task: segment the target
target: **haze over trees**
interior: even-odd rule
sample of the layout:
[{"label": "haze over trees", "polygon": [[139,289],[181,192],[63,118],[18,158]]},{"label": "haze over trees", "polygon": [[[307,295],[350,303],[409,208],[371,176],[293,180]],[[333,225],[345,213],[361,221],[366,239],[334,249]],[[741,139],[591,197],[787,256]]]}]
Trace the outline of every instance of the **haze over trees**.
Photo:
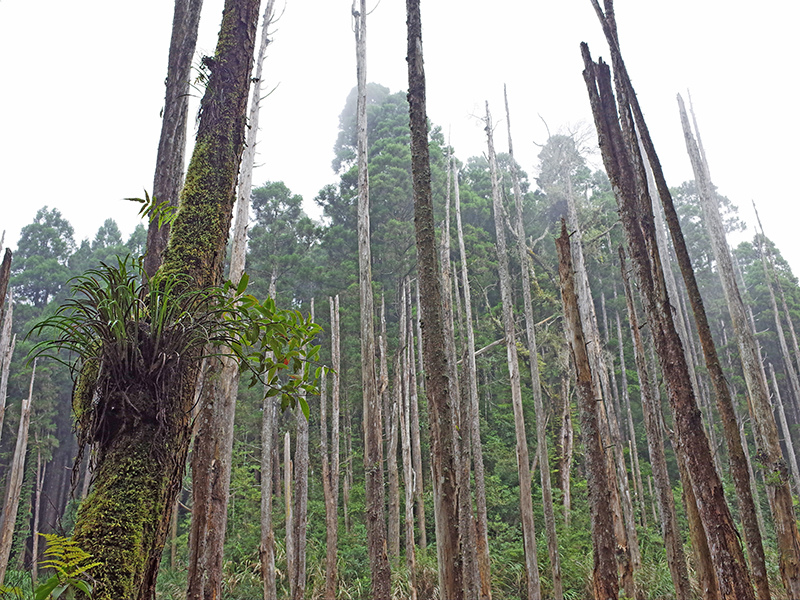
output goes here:
[{"label": "haze over trees", "polygon": [[[0,475],[5,489],[0,534],[0,593],[26,594],[47,583],[97,599],[410,598],[569,598],[784,599],[800,594],[800,549],[795,502],[800,486],[796,440],[800,423],[800,284],[765,231],[731,249],[725,236],[742,228],[734,202],[714,189],[696,118],[679,105],[694,181],[667,183],[625,65],[612,1],[590,0],[610,47],[610,65],[580,47],[595,129],[561,127],[544,141],[530,175],[515,159],[510,126],[513,88],[504,107],[485,107],[485,154],[462,158],[427,114],[420,1],[407,1],[408,94],[368,82],[367,22],[371,9],[363,0],[350,7],[356,43],[352,93],[342,101],[330,182],[313,198],[321,219],[306,214],[303,199],[279,180],[254,185],[248,177],[257,143],[258,124],[279,117],[258,110],[266,46],[272,43],[273,2],[226,0],[216,54],[202,59],[207,76],[191,162],[183,176],[181,67],[192,54],[195,5],[178,0],[170,52],[165,136],[175,138],[160,147],[155,197],[145,197],[143,222],[126,240],[114,220],[106,220],[92,240],[75,241],[73,227],[56,208],[41,207],[0,267]],[[36,564],[46,550],[38,533],[59,534],[49,544],[77,543],[97,563],[70,576]],[[504,124],[491,118],[505,108]]]}]

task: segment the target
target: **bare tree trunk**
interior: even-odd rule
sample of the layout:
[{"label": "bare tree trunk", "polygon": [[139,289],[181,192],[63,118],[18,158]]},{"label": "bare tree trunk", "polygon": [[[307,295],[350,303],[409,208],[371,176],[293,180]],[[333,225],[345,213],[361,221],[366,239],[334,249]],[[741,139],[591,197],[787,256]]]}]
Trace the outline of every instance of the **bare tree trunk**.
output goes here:
[{"label": "bare tree trunk", "polygon": [[[0,314],[3,314],[10,277],[10,272],[13,252],[8,248],[6,248],[0,268]],[[0,250],[3,242],[0,239]],[[3,232],[3,241],[4,239],[5,232]],[[10,303],[10,296],[9,298],[9,305]]]},{"label": "bare tree trunk", "polygon": [[335,600],[336,595],[338,528],[338,518],[337,507],[339,484],[339,417],[340,413],[339,400],[340,372],[341,366],[339,348],[339,295],[334,298],[329,298],[330,308],[332,372],[333,379],[331,405],[331,448],[329,453],[327,442],[327,413],[326,382],[324,378],[322,382],[321,411],[320,416],[323,489],[326,511],[326,587],[325,596],[326,600]]},{"label": "bare tree trunk", "polygon": [[294,599],[294,579],[292,575],[295,569],[295,550],[293,507],[294,507],[292,490],[293,480],[293,463],[291,459],[291,443],[290,432],[286,431],[284,438],[284,498],[285,520],[285,550],[287,566],[286,570],[286,574],[290,584],[290,590],[289,597]]},{"label": "bare tree trunk", "polygon": [[35,358],[32,369],[28,397],[23,400],[21,406],[21,414],[17,437],[16,444],[7,480],[7,486],[3,511],[2,523],[0,527],[0,586],[3,583],[10,555],[14,530],[19,504],[24,474],[24,469],[28,440],[28,434],[33,390],[37,360]]},{"label": "bare tree trunk", "polygon": [[3,427],[6,407],[8,384],[10,372],[11,361],[15,347],[16,335],[11,333],[13,316],[13,305],[10,293],[9,296],[8,305],[3,320],[2,331],[0,334],[0,365],[2,365],[0,372],[0,436],[2,436]]},{"label": "bare tree trunk", "polygon": [[[691,131],[682,99],[678,95],[678,100],[686,145],[692,164],[705,221],[712,245],[740,353],[745,381],[752,405],[759,450],[763,453],[763,461],[768,477],[775,474],[778,478],[774,485],[768,485],[768,496],[775,524],[782,578],[788,594],[794,597],[800,597],[800,540],[792,506],[792,502],[776,425],[771,406],[767,384],[758,355],[754,334],[747,321],[746,313],[733,270],[733,263],[727,243],[721,218],[710,180],[707,165],[703,162]],[[766,570],[759,565],[754,569],[760,597],[767,593]],[[750,517],[753,522],[747,532],[756,535],[755,510]],[[743,492],[749,492],[749,482],[741,484]],[[731,431],[730,437],[739,439],[737,426],[735,437]],[[754,562],[762,562],[759,556]]]},{"label": "bare tree trunk", "polygon": [[41,448],[37,448],[37,462],[35,484],[35,498],[33,514],[33,528],[31,533],[32,541],[31,563],[32,575],[32,580],[35,586],[38,580],[39,540],[42,489],[43,487],[47,464],[42,462]]},{"label": "bare tree trunk", "polygon": [[[275,397],[266,395],[266,390],[262,403],[261,460],[260,538],[259,553],[263,593],[264,600],[277,600],[275,561],[275,541],[272,511],[273,507],[274,482],[279,479],[279,467],[275,466],[274,456],[276,452],[275,436],[277,431],[275,415],[276,414]],[[274,269],[270,281],[269,293],[270,297],[275,298],[277,273]]]},{"label": "bare tree trunk", "polygon": [[530,292],[531,284],[531,275],[523,219],[522,196],[517,165],[514,158],[507,93],[504,85],[504,95],[508,133],[509,155],[511,159],[511,172],[516,213],[516,230],[517,248],[521,267],[526,335],[528,344],[532,391],[533,393],[537,435],[537,454],[540,465],[540,476],[542,491],[543,510],[553,585],[553,597],[557,600],[563,600],[562,579],[553,505],[550,467],[546,428],[547,420],[543,404],[538,358],[538,352],[534,326],[533,305]]},{"label": "bare tree trunk", "polygon": [[569,236],[563,221],[561,235],[556,241],[559,259],[559,270],[564,318],[564,327],[571,350],[576,372],[581,431],[586,456],[593,550],[593,583],[594,597],[602,600],[617,599],[619,591],[615,554],[617,549],[614,534],[613,516],[611,511],[610,488],[605,453],[600,435],[596,405],[599,395],[593,381],[576,293]]},{"label": "bare tree trunk", "polygon": [[371,263],[366,99],[366,0],[354,0],[352,12],[356,37],[358,95],[357,106],[358,221],[361,361],[364,410],[364,456],[366,495],[366,517],[368,548],[374,598],[387,598],[390,593],[390,569],[387,554],[387,536],[385,518],[385,494],[384,487],[381,409],[376,383],[375,363],[375,337],[373,319],[374,312]]},{"label": "bare tree trunk", "polygon": [[[503,322],[507,353],[507,363],[510,380],[516,439],[516,451],[520,491],[520,508],[527,580],[527,595],[529,600],[538,599],[541,595],[537,556],[533,511],[529,455],[523,410],[513,308],[503,214],[503,209],[497,171],[492,124],[487,102],[485,123],[488,141],[488,153],[492,186],[493,209],[496,232],[496,245],[503,315]],[[535,354],[530,361],[535,362]]]},{"label": "bare tree trunk", "polygon": [[463,290],[467,345],[466,351],[467,357],[465,372],[467,376],[470,411],[469,427],[472,444],[473,468],[475,484],[476,523],[477,560],[480,579],[480,600],[491,600],[491,569],[488,545],[488,534],[485,475],[480,430],[480,412],[475,354],[475,340],[467,259],[462,226],[458,172],[457,167],[453,163],[455,190],[455,208],[461,268],[461,277]]},{"label": "bare tree trunk", "polygon": [[[624,251],[620,247],[620,263],[636,365],[639,378],[641,402],[647,437],[651,466],[657,489],[661,528],[665,544],[667,559],[676,595],[676,600],[690,600],[691,591],[682,542],[677,520],[664,449],[663,425],[660,406],[653,394],[653,385],[641,337],[640,328],[629,280]],[[619,317],[617,312],[618,333],[621,341],[621,329]]]},{"label": "bare tree trunk", "polygon": [[662,202],[669,191],[662,188],[660,167],[618,49],[613,15],[607,2],[608,15],[604,15],[598,4],[593,0],[612,50],[618,86],[617,91],[622,112],[622,129],[612,91],[610,71],[605,63],[594,64],[587,45],[581,44],[585,67],[584,73],[605,165],[613,186],[653,334],[654,340],[668,388],[678,442],[685,452],[691,481],[721,587],[722,597],[740,600],[753,598],[752,586],[730,512],[725,500],[720,479],[713,466],[713,457],[701,425],[695,396],[691,386],[685,354],[672,317],[655,236],[651,201],[646,188],[646,176],[632,121],[634,112],[637,126],[655,174]]},{"label": "bare tree trunk", "polygon": [[174,504],[172,514],[170,528],[170,570],[174,571],[176,569],[177,561],[177,535],[178,527],[179,505],[180,498],[178,498]]},{"label": "bare tree trunk", "polygon": [[[178,205],[180,191],[183,186],[183,176],[185,164],[186,136],[191,80],[191,71],[195,50],[203,0],[175,0],[175,5],[167,69],[165,101],[162,116],[162,125],[157,156],[153,188],[153,195],[159,203],[164,202],[173,207]],[[149,277],[156,273],[162,262],[162,254],[166,248],[170,229],[167,223],[159,228],[159,218],[155,215],[150,221],[144,267]]]},{"label": "bare tree trunk", "polygon": [[[294,477],[294,505],[292,526],[293,530],[293,569],[289,574],[291,578],[290,586],[293,600],[301,600],[305,597],[306,581],[306,551],[308,508],[308,481],[309,459],[308,445],[309,441],[309,424],[299,403],[295,410],[296,427],[295,458],[293,463]],[[313,298],[312,300],[312,322],[313,320]]]},{"label": "bare tree trunk", "polygon": [[800,498],[800,474],[791,436],[785,413],[783,404],[777,382],[773,365],[769,362],[769,370],[775,395],[775,402],[783,435],[791,470],[791,474],[795,488],[795,492]]},{"label": "bare tree trunk", "polygon": [[410,582],[410,600],[417,600],[415,543],[414,530],[414,473],[413,468],[410,431],[411,427],[410,410],[410,375],[412,367],[410,355],[413,350],[413,329],[407,314],[407,296],[410,291],[408,281],[404,280],[402,288],[399,321],[399,343],[394,365],[395,376],[394,397],[400,408],[400,418],[405,510],[404,521],[405,556]]},{"label": "bare tree trunk", "polygon": [[389,388],[388,361],[388,345],[386,335],[385,301],[382,294],[380,311],[381,331],[379,339],[380,373],[378,383],[378,392],[382,399],[383,412],[385,416],[384,427],[387,443],[387,451],[386,464],[388,484],[388,521],[387,534],[389,559],[395,561],[399,559],[400,551],[400,504],[399,471],[397,458],[398,452],[399,430],[398,424],[399,414],[399,407]]},{"label": "bare tree trunk", "polygon": [[425,98],[425,77],[423,63],[421,24],[419,0],[407,0],[407,45],[409,114],[411,133],[411,153],[417,257],[422,313],[425,325],[422,329],[423,359],[426,383],[425,388],[429,404],[429,413],[438,562],[440,583],[440,596],[449,600],[461,600],[463,596],[463,571],[461,542],[458,529],[459,518],[459,495],[457,483],[458,447],[457,416],[454,412],[455,399],[451,397],[448,375],[450,371],[446,349],[439,268],[436,252],[435,225],[433,210],[428,132]]},{"label": "bare tree trunk", "polygon": [[[562,407],[559,436],[561,447],[561,459],[558,467],[559,473],[559,486],[562,492],[562,500],[565,526],[569,529],[571,522],[571,471],[574,442],[574,432],[572,424],[569,386],[570,380],[568,375],[562,374],[559,387]],[[569,359],[567,359],[565,367],[569,368]]]},{"label": "bare tree trunk", "polygon": [[414,324],[411,305],[411,293],[409,284],[406,304],[408,327],[409,361],[410,373],[410,385],[409,389],[410,403],[411,432],[412,450],[412,459],[414,467],[414,487],[415,503],[419,536],[418,545],[423,552],[427,547],[427,537],[424,498],[423,460],[422,460],[417,378],[417,364],[414,343]]}]

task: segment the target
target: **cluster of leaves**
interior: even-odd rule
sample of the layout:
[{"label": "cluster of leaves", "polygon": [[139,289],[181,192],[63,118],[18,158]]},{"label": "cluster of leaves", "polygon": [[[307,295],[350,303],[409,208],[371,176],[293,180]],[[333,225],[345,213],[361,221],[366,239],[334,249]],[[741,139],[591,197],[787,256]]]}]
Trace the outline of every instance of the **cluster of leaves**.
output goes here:
[{"label": "cluster of leaves", "polygon": [[[298,399],[308,413],[302,395],[316,392],[310,365],[320,349],[311,343],[320,328],[296,311],[278,309],[271,297],[263,302],[246,293],[248,280],[245,275],[237,286],[229,282],[212,288],[194,289],[186,279],[177,277],[146,276],[139,261],[127,257],[117,259],[117,265],[103,265],[71,280],[73,296],[65,301],[54,314],[38,322],[30,334],[53,333],[33,347],[30,357],[48,356],[69,366],[74,374],[93,371],[96,375],[92,386],[102,399],[114,393],[120,382],[141,381],[169,382],[168,373],[187,361],[200,361],[211,356],[227,356],[239,361],[241,370],[251,373],[250,386],[260,382],[268,386],[267,395],[281,394],[282,406],[294,406]],[[99,413],[85,405],[78,416],[91,430]]]}]

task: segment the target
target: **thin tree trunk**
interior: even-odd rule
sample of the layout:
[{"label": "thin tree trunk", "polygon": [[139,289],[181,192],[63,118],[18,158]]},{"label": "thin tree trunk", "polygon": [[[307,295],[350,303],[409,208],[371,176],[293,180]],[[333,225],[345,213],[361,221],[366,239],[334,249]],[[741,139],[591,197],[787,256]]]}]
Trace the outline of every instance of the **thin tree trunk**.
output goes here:
[{"label": "thin tree trunk", "polygon": [[[658,492],[658,502],[661,527],[665,545],[668,564],[676,595],[676,600],[690,600],[691,591],[681,537],[675,510],[674,499],[670,482],[664,449],[663,425],[661,415],[661,408],[653,394],[653,385],[641,337],[640,328],[628,275],[624,252],[620,247],[620,263],[636,366],[638,374],[642,408],[648,443],[651,467]],[[619,317],[617,312],[618,333],[621,341],[621,329]]]},{"label": "thin tree trunk", "polygon": [[409,283],[406,303],[408,334],[410,375],[410,385],[409,389],[410,403],[411,432],[412,450],[412,459],[414,467],[414,485],[415,503],[419,536],[418,545],[423,552],[427,547],[427,537],[424,498],[423,459],[422,461],[418,390],[416,350],[414,344],[414,324],[411,305],[411,292]]},{"label": "thin tree trunk", "polygon": [[[183,176],[185,164],[186,136],[189,102],[191,94],[191,73],[203,0],[175,0],[175,4],[167,70],[165,100],[162,115],[162,124],[157,156],[152,196],[160,203],[165,202],[172,207],[178,206],[180,192],[183,185]],[[149,226],[144,267],[149,277],[156,273],[162,262],[162,255],[167,246],[170,229],[168,223],[159,228],[159,216],[152,216]]]},{"label": "thin tree trunk", "polygon": [[[3,314],[10,277],[10,272],[13,253],[9,248],[6,248],[0,268],[0,314]],[[2,248],[2,241],[0,241],[0,248]],[[5,231],[2,235],[4,240]]]},{"label": "thin tree trunk", "polygon": [[[264,600],[277,600],[275,561],[275,542],[272,512],[275,476],[279,474],[279,468],[274,467],[275,441],[275,436],[277,429],[275,425],[276,403],[275,396],[266,395],[266,388],[262,404],[261,455],[260,541],[259,553],[263,593]],[[275,298],[277,273],[274,269],[270,281],[269,296]]]},{"label": "thin tree trunk", "polygon": [[769,370],[772,383],[775,394],[775,402],[786,447],[786,453],[789,459],[792,479],[795,487],[795,492],[800,498],[800,472],[795,454],[790,432],[785,413],[783,404],[777,382],[773,365],[769,363]]},{"label": "thin tree trunk", "polygon": [[2,367],[0,370],[0,438],[2,435],[6,406],[8,385],[11,363],[16,341],[16,334],[11,334],[13,315],[13,304],[9,293],[8,306],[3,319],[2,333],[0,333],[0,364]]},{"label": "thin tree trunk", "polygon": [[461,277],[463,290],[467,345],[466,351],[467,357],[465,373],[467,377],[470,412],[469,426],[472,444],[473,470],[475,485],[477,560],[480,579],[480,600],[491,600],[491,571],[488,536],[485,475],[480,430],[480,413],[475,352],[475,339],[473,323],[471,292],[469,280],[467,258],[463,234],[457,165],[453,162],[455,187],[454,194],[456,219],[461,268]]},{"label": "thin tree trunk", "polygon": [[[290,584],[293,600],[301,600],[305,597],[306,583],[306,550],[308,515],[309,423],[299,403],[295,410],[296,427],[295,456],[293,464],[294,478],[293,542],[294,546],[293,570],[289,573],[292,580]],[[314,320],[314,305],[312,297],[311,306],[311,319]]]},{"label": "thin tree trunk", "polygon": [[42,463],[42,457],[41,448],[37,448],[37,462],[35,484],[35,498],[33,514],[33,528],[31,533],[32,541],[31,562],[32,576],[32,580],[35,586],[38,580],[39,540],[42,490],[45,478],[47,463]]},{"label": "thin tree trunk", "polygon": [[553,597],[557,600],[563,600],[562,578],[553,506],[549,453],[547,445],[547,420],[543,404],[538,358],[538,352],[534,326],[533,305],[530,292],[531,284],[531,272],[526,244],[526,237],[523,220],[522,196],[517,165],[514,159],[508,102],[505,85],[504,94],[508,132],[508,141],[512,181],[516,212],[516,221],[515,226],[518,252],[522,277],[522,285],[526,334],[528,344],[532,391],[533,393],[537,435],[537,454],[540,465],[540,476],[542,491],[543,510],[553,585]]},{"label": "thin tree trunk", "polygon": [[398,561],[400,553],[400,498],[399,471],[397,458],[399,437],[399,406],[389,388],[388,361],[388,345],[386,335],[385,301],[382,294],[380,311],[381,331],[379,339],[380,373],[378,383],[378,392],[382,399],[383,412],[385,416],[384,427],[387,443],[387,452],[386,463],[388,486],[388,525],[387,529],[388,547],[388,554],[391,561]]},{"label": "thin tree trunk", "polygon": [[28,397],[22,400],[21,413],[15,448],[7,480],[7,486],[3,511],[2,523],[0,527],[0,585],[3,584],[11,550],[14,530],[19,504],[24,474],[24,467],[27,449],[31,407],[37,360],[35,358],[32,369]]},{"label": "thin tree trunk", "polygon": [[569,236],[563,221],[561,235],[556,241],[559,259],[559,270],[564,318],[564,327],[571,350],[576,372],[579,409],[581,421],[581,433],[585,453],[591,520],[593,551],[593,583],[594,597],[605,600],[618,598],[619,589],[615,556],[616,551],[610,489],[611,484],[608,480],[607,464],[598,424],[597,400],[599,396],[593,381],[576,293]]},{"label": "thin tree trunk", "polygon": [[409,117],[411,133],[411,151],[416,243],[422,315],[425,325],[422,329],[423,356],[426,396],[428,397],[438,562],[440,583],[440,596],[449,600],[461,600],[463,596],[463,571],[461,542],[458,529],[459,518],[459,495],[457,483],[458,447],[457,416],[454,411],[455,399],[451,397],[448,375],[450,371],[446,352],[444,328],[446,324],[442,312],[442,295],[436,251],[435,226],[432,197],[428,129],[425,100],[425,78],[423,62],[420,8],[420,0],[407,0],[407,43]]},{"label": "thin tree trunk", "polygon": [[655,174],[662,202],[669,193],[660,183],[662,176],[654,150],[620,56],[614,30],[613,12],[604,15],[598,4],[593,0],[612,50],[624,133],[621,127],[612,90],[610,71],[605,63],[594,64],[585,43],[581,46],[585,67],[584,73],[605,165],[613,186],[648,317],[652,327],[654,340],[668,388],[678,442],[685,452],[691,483],[711,551],[723,598],[742,600],[753,598],[752,586],[730,512],[725,500],[720,479],[713,466],[713,457],[701,425],[695,396],[691,386],[685,354],[672,317],[655,236],[651,201],[646,188],[646,176],[633,125],[631,110],[636,113],[636,123]]},{"label": "thin tree trunk", "polygon": [[175,571],[177,562],[177,535],[178,527],[179,505],[180,498],[178,498],[174,504],[172,514],[170,528],[170,570]]},{"label": "thin tree trunk", "polygon": [[[493,140],[493,128],[487,102],[485,123],[488,141],[488,151],[492,188],[493,209],[496,233],[496,245],[503,315],[503,322],[507,353],[507,363],[510,380],[516,439],[516,450],[520,495],[520,508],[527,580],[527,596],[529,600],[541,598],[532,498],[529,455],[523,410],[512,298],[502,205]],[[531,355],[531,363],[535,361],[535,355]]]},{"label": "thin tree trunk", "polygon": [[[733,263],[727,243],[721,218],[710,180],[707,166],[702,160],[691,131],[682,99],[678,95],[678,100],[686,145],[692,163],[706,225],[712,245],[740,353],[745,381],[752,404],[759,449],[763,454],[763,460],[767,475],[777,475],[778,480],[768,487],[768,496],[775,524],[782,580],[789,596],[800,597],[800,540],[792,506],[791,494],[785,474],[785,464],[779,442],[777,429],[771,406],[767,384],[758,355],[754,334],[747,321],[746,313],[733,270]],[[762,555],[750,560],[758,565],[754,570],[760,597],[767,597],[766,568],[761,566]],[[746,534],[756,535],[757,525],[754,508],[749,516],[751,522]],[[744,493],[749,492],[749,482],[740,484]],[[737,426],[735,437],[732,431],[729,437],[739,439]],[[738,470],[744,471],[743,460]]]},{"label": "thin tree trunk", "polygon": [[290,586],[289,598],[294,598],[294,579],[292,575],[295,569],[295,552],[294,548],[295,544],[294,534],[293,499],[292,489],[294,468],[291,458],[291,439],[290,432],[286,431],[284,438],[284,498],[285,520],[285,550],[287,566],[286,573]]},{"label": "thin tree trunk", "polygon": [[387,536],[385,518],[385,495],[384,486],[381,409],[376,383],[375,361],[375,337],[373,319],[374,312],[371,263],[366,99],[366,0],[354,0],[352,10],[356,38],[358,95],[357,102],[358,223],[361,362],[364,411],[364,457],[366,496],[366,518],[368,550],[374,598],[387,598],[390,593],[390,569],[387,554]]},{"label": "thin tree trunk", "polygon": [[335,600],[336,594],[338,527],[338,518],[337,507],[339,483],[339,388],[341,364],[339,350],[339,295],[334,298],[329,298],[330,308],[332,372],[331,425],[331,447],[329,452],[327,444],[327,430],[328,424],[327,413],[326,382],[324,378],[322,382],[321,411],[320,417],[321,425],[321,444],[323,487],[326,511],[326,587],[325,596],[326,600]]}]

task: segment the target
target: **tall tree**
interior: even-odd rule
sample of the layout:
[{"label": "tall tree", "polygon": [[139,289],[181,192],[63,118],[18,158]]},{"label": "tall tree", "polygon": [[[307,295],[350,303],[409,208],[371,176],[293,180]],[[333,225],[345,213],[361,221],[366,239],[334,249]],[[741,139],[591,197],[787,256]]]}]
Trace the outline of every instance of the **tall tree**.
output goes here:
[{"label": "tall tree", "polygon": [[[92,555],[104,557],[104,563],[95,570],[96,586],[93,593],[97,599],[152,598],[161,555],[175,498],[180,487],[190,439],[190,417],[198,371],[197,361],[184,361],[165,381],[158,372],[149,380],[116,381],[113,389],[134,401],[138,409],[121,416],[120,429],[98,448],[95,486],[79,510],[75,533],[75,540]],[[246,109],[259,7],[259,0],[226,0],[216,54],[206,61],[211,71],[202,103],[196,143],[172,232],[160,272],[165,276],[187,276],[186,288],[200,289],[219,283],[235,197],[235,187],[244,139]],[[82,381],[77,388],[85,394],[92,381]],[[102,398],[100,402],[116,402],[111,398]]]},{"label": "tall tree", "polygon": [[372,579],[373,598],[387,598],[390,593],[390,571],[387,554],[387,538],[384,507],[385,501],[383,462],[381,408],[376,385],[374,313],[370,240],[370,218],[367,143],[366,86],[366,0],[360,0],[359,4],[354,0],[352,11],[356,41],[358,93],[357,110],[358,222],[358,237],[362,387],[364,410],[364,462],[366,477],[366,510],[368,549]]},{"label": "tall tree", "polygon": [[422,317],[422,337],[425,389],[429,404],[430,430],[438,563],[441,597],[456,600],[463,599],[463,569],[459,533],[459,515],[457,479],[458,461],[455,401],[450,394],[448,358],[446,354],[439,267],[437,258],[432,196],[430,159],[426,105],[426,93],[422,46],[420,0],[406,0],[407,30],[408,91],[414,206],[414,218]]},{"label": "tall tree", "polygon": [[[186,137],[191,79],[191,68],[195,50],[203,0],[175,0],[175,5],[167,69],[165,103],[162,112],[162,125],[157,156],[153,188],[153,195],[159,203],[164,202],[173,207],[177,206],[183,182],[183,176],[185,163]],[[163,260],[163,253],[167,246],[170,225],[164,224],[159,228],[159,218],[155,215],[151,220],[147,234],[147,250],[144,263],[146,272],[151,276],[157,271]]]}]

